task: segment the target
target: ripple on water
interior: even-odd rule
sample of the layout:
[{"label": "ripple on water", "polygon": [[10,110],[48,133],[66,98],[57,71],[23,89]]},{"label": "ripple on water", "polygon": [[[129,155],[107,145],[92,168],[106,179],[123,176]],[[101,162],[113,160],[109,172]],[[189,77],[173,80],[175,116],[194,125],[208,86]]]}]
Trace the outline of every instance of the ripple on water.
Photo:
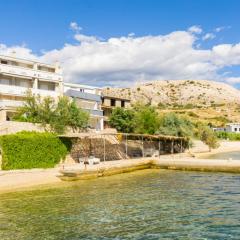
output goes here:
[{"label": "ripple on water", "polygon": [[127,174],[119,175],[98,179],[73,183],[69,183],[67,187],[63,187],[0,195],[0,240],[16,239],[20,240],[25,239],[124,239],[239,239],[240,233],[240,180],[239,175],[228,174],[150,170],[146,170]]}]

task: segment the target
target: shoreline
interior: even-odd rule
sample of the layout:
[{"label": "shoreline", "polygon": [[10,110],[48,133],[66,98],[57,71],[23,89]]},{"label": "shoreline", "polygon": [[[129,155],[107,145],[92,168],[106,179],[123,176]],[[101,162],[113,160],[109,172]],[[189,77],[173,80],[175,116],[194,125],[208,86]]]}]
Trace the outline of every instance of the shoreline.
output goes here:
[{"label": "shoreline", "polygon": [[[220,147],[216,149],[212,149],[210,153],[208,150],[208,149],[201,147],[201,148],[194,151],[194,148],[192,149],[191,154],[193,154],[196,158],[203,159],[200,157],[205,157],[213,155],[222,153],[235,152],[240,152],[240,141],[220,141]],[[194,141],[197,142],[199,141]]]},{"label": "shoreline", "polygon": [[36,169],[16,170],[4,171],[0,171],[0,194],[4,193],[20,191],[29,190],[34,189],[38,187],[44,187],[48,185],[55,185],[60,184],[63,182],[58,178],[59,172],[59,168],[53,168],[51,169]]},{"label": "shoreline", "polygon": [[[0,171],[0,194],[4,193],[29,190],[40,188],[46,188],[64,184],[64,180],[75,180],[77,174],[77,179],[89,179],[113,175],[144,169],[155,168],[162,169],[177,170],[223,172],[240,173],[240,161],[234,160],[209,159],[200,157],[205,157],[219,153],[224,153],[229,152],[240,151],[240,142],[234,142],[222,141],[221,146],[217,149],[212,150],[212,152],[204,151],[203,147],[197,147],[197,151],[192,151],[193,149],[189,152],[171,155],[161,155],[160,158],[151,158],[128,159],[113,161],[101,162],[100,164],[91,166],[88,165],[86,171],[84,165],[78,164],[69,164],[61,165],[55,168],[49,169],[38,169],[20,170]],[[66,176],[59,177],[65,172]]]},{"label": "shoreline", "polygon": [[223,172],[240,174],[240,161],[234,160],[231,161],[227,160],[198,159],[185,156],[176,156],[163,156],[159,158],[128,159],[115,161],[102,162],[98,165],[88,166],[86,171],[84,165],[78,164],[69,165],[64,168],[57,168],[44,170],[44,169],[25,170],[19,171],[21,170],[6,172],[0,171],[0,194],[21,191],[51,188],[58,186],[66,186],[66,182],[78,180],[86,180],[109,176],[117,174],[127,173],[147,169],[174,170],[211,172]]}]

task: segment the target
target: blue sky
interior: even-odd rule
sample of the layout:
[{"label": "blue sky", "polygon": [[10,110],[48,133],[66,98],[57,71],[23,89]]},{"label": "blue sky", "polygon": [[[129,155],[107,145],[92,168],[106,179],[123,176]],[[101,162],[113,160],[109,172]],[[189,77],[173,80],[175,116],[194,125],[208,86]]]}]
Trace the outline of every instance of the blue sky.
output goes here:
[{"label": "blue sky", "polygon": [[[193,50],[211,50],[215,46],[230,44],[234,49],[229,51],[234,52],[234,62],[230,61],[231,55],[224,59],[224,63],[213,63],[214,66],[209,66],[210,75],[205,75],[198,68],[197,73],[192,74],[193,69],[197,68],[199,61],[201,66],[210,60],[208,56],[205,60],[201,59],[193,66],[189,66],[191,73],[187,72],[177,74],[164,74],[169,70],[162,67],[157,70],[155,76],[152,70],[146,69],[147,62],[152,61],[149,49],[145,58],[141,55],[142,59],[146,64],[140,68],[132,66],[133,71],[122,65],[119,59],[119,54],[112,53],[114,60],[114,66],[109,67],[109,62],[99,64],[105,72],[99,70],[97,65],[93,68],[91,73],[83,68],[84,62],[79,65],[80,72],[75,69],[70,73],[66,70],[66,78],[78,82],[90,81],[94,84],[103,85],[104,78],[108,81],[106,85],[119,85],[122,78],[125,83],[129,77],[134,84],[140,76],[142,81],[169,78],[174,79],[188,77],[198,78],[197,74],[200,71],[199,78],[203,77],[215,80],[235,79],[229,82],[239,87],[240,79],[240,62],[238,57],[240,53],[237,45],[240,41],[240,33],[239,29],[240,17],[239,11],[240,7],[240,1],[234,0],[170,0],[166,1],[148,0],[40,0],[9,0],[0,2],[1,15],[0,28],[0,44],[4,45],[2,52],[15,47],[28,49],[33,56],[42,57],[44,51],[50,54],[42,58],[51,61],[58,60],[62,62],[70,58],[76,63],[82,60],[72,55],[66,56],[65,43],[74,46],[79,45],[79,54],[84,53],[83,58],[87,58],[85,49],[92,48],[89,57],[94,58],[93,51],[98,51],[98,58],[106,59],[106,55],[101,55],[103,48],[96,47],[96,43],[89,42],[84,45],[85,40],[74,37],[78,34],[96,37],[98,42],[109,43],[109,39],[114,38],[118,40],[133,33],[130,37],[136,40],[149,36],[158,37],[181,31],[188,33],[190,26],[198,26],[202,33],[192,32],[195,39],[191,42]],[[141,47],[128,43],[129,48],[126,53],[126,43],[121,41],[122,47],[118,49],[124,56],[136,48],[141,52]],[[76,23],[79,29],[70,29],[70,23]],[[52,49],[58,49],[58,56],[53,56]],[[159,62],[154,62],[153,66],[157,69]],[[69,67],[63,62],[65,68]],[[170,59],[168,54],[165,59]],[[176,36],[175,42],[179,41]],[[181,39],[185,37],[178,35]],[[161,50],[157,47],[161,55]],[[122,67],[117,68],[118,64]]]}]

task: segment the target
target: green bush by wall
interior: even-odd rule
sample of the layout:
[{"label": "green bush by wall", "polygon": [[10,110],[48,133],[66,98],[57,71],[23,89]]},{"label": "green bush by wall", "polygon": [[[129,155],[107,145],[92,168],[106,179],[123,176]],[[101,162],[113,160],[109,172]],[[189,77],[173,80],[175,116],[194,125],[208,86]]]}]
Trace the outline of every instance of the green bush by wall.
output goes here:
[{"label": "green bush by wall", "polygon": [[240,133],[223,132],[216,132],[217,137],[221,139],[229,139],[231,141],[240,141]]},{"label": "green bush by wall", "polygon": [[60,160],[65,158],[68,151],[64,143],[55,135],[51,133],[47,133],[27,132],[24,131],[16,134],[6,135],[0,137],[0,144],[2,152],[2,170],[19,169],[44,168],[49,168],[53,167],[60,162]]}]

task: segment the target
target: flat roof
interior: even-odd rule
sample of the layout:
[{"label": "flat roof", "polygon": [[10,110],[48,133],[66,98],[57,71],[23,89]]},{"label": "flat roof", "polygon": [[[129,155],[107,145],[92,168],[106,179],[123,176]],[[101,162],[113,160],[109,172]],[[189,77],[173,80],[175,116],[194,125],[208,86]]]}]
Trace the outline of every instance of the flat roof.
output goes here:
[{"label": "flat roof", "polygon": [[87,85],[74,83],[64,82],[64,84],[63,82],[64,86],[74,87],[83,88],[93,89],[93,90],[97,89],[101,90],[103,88]]},{"label": "flat roof", "polygon": [[53,64],[44,63],[39,61],[33,60],[22,58],[17,57],[13,56],[0,54],[0,58],[4,58],[4,59],[16,61],[18,60],[25,63],[30,64],[38,63],[39,64],[43,66],[52,67],[50,68],[55,68],[55,65]]},{"label": "flat roof", "polygon": [[107,98],[119,100],[129,101],[129,102],[132,100],[125,98],[117,97],[108,95],[104,95],[103,93],[103,98]]}]

